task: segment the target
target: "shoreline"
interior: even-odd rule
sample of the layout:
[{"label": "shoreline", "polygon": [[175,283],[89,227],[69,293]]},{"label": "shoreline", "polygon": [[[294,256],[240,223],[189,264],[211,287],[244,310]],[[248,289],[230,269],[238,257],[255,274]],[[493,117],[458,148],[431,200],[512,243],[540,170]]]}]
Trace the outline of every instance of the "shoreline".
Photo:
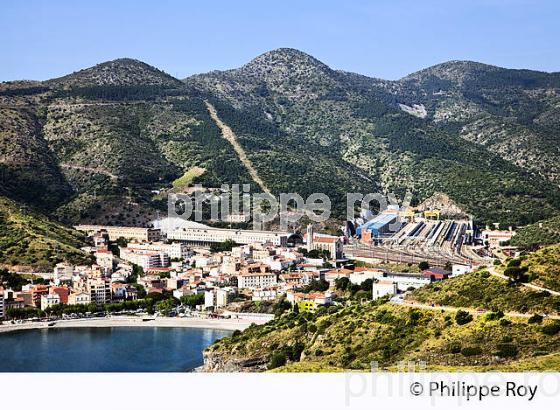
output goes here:
[{"label": "shoreline", "polygon": [[[217,330],[227,330],[232,331],[245,329],[253,323],[260,323],[244,319],[213,319],[191,318],[156,318],[144,322],[142,317],[126,316],[120,317],[58,320],[53,322],[34,322],[18,324],[9,324],[5,323],[0,326],[0,334],[5,333],[24,330],[43,329],[72,328],[91,328],[114,327],[156,327],[179,328],[203,328]],[[53,323],[54,325],[48,326]]]}]

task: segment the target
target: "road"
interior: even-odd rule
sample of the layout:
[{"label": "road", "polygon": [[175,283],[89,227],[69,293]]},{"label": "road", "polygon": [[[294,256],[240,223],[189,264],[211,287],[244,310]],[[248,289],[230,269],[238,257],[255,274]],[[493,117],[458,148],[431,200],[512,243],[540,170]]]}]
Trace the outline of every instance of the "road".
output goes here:
[{"label": "road", "polygon": [[[548,289],[549,288],[539,287],[539,286],[528,283],[522,283],[520,284],[531,289],[539,291],[544,291],[556,296],[560,296],[560,292]],[[505,280],[509,280],[509,279],[506,275],[500,274],[496,272],[495,266],[489,266],[488,268],[488,272],[492,275],[501,278]]]}]

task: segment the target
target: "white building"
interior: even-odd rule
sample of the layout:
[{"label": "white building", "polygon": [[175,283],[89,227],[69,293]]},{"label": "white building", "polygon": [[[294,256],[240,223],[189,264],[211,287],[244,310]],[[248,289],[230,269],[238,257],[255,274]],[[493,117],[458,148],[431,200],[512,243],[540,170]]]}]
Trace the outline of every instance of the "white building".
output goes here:
[{"label": "white building", "polygon": [[120,248],[120,257],[124,260],[142,267],[144,271],[155,268],[167,267],[170,263],[170,259],[167,253],[160,251],[145,250],[132,248],[126,247],[128,248]]},{"label": "white building", "polygon": [[204,292],[205,298],[205,308],[212,308],[223,307],[230,303],[233,299],[236,293],[233,288],[217,288],[215,289],[208,290]]},{"label": "white building", "polygon": [[369,279],[373,280],[383,276],[383,271],[373,269],[371,270],[356,270],[348,276],[351,283],[357,285],[361,285],[365,280]]},{"label": "white building", "polygon": [[132,242],[127,245],[127,249],[154,251],[158,252],[165,253],[172,259],[187,259],[191,254],[189,247],[186,243],[182,242],[176,242],[168,244],[163,242],[145,243],[140,243]]},{"label": "white building", "polygon": [[54,293],[48,293],[50,294],[42,295],[40,301],[40,306],[41,310],[45,311],[48,308],[60,304],[60,297],[58,294]]},{"label": "white building", "polygon": [[391,281],[387,280],[380,280],[379,282],[373,283],[372,288],[372,299],[375,300],[384,296],[389,295],[393,295],[397,293],[397,284]]},{"label": "white building", "polygon": [[286,246],[288,238],[290,234],[286,232],[226,229],[206,227],[208,228],[181,228],[168,232],[167,237],[170,240],[184,241],[191,244],[209,245],[213,243],[218,243],[228,241],[233,241],[239,244],[264,243],[270,243],[276,246]]},{"label": "white building", "polygon": [[468,265],[458,264],[453,264],[452,267],[452,275],[455,276],[467,273],[472,271],[472,267]]},{"label": "white building", "polygon": [[277,279],[276,274],[269,272],[256,272],[254,273],[247,273],[238,275],[238,287],[243,288],[254,289],[266,287],[277,284]]},{"label": "white building", "polygon": [[96,264],[101,267],[112,270],[114,266],[115,262],[115,260],[114,256],[112,252],[108,250],[97,250],[95,254],[96,260]]},{"label": "white building", "polygon": [[275,289],[257,289],[253,291],[252,296],[252,301],[270,301],[276,299],[276,298],[279,294],[279,292]]}]

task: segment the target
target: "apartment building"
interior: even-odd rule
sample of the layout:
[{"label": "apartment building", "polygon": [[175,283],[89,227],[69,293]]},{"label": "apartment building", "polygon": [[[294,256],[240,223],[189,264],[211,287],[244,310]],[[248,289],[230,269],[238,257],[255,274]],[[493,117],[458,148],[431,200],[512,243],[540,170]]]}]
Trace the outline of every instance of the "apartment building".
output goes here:
[{"label": "apartment building", "polygon": [[49,292],[49,287],[45,285],[33,285],[30,289],[31,296],[32,298],[32,302],[35,307],[40,308],[41,304],[41,297],[48,294]]},{"label": "apartment building", "polygon": [[3,290],[4,289],[0,288],[0,319],[4,318],[5,313],[4,306],[4,299]]},{"label": "apartment building", "polygon": [[83,292],[76,292],[78,293],[73,293],[68,296],[68,304],[71,305],[86,305],[91,303],[91,298],[89,293]]},{"label": "apartment building", "polygon": [[50,293],[46,295],[42,295],[40,301],[40,309],[44,311],[48,308],[55,306],[61,303],[61,301],[60,296],[56,293]]},{"label": "apartment building", "polygon": [[120,248],[120,257],[124,260],[142,267],[145,272],[151,269],[166,267],[170,265],[170,258],[168,254],[162,251],[149,250],[132,248],[126,247],[128,248]]},{"label": "apartment building", "polygon": [[243,267],[237,277],[238,281],[238,287],[241,288],[256,289],[266,287],[277,284],[277,278],[276,274],[272,272],[268,266],[263,264],[254,264]]},{"label": "apartment building", "polygon": [[215,289],[208,290],[204,292],[205,298],[205,308],[214,308],[223,307],[230,303],[234,298],[236,293],[233,288],[217,288]]},{"label": "apartment building", "polygon": [[146,243],[142,243],[132,242],[127,245],[127,249],[153,251],[162,253],[166,253],[171,259],[186,259],[191,255],[189,247],[186,243],[182,242],[178,242],[167,244],[162,242]]},{"label": "apartment building", "polygon": [[91,303],[95,303],[99,305],[111,302],[111,292],[110,281],[105,279],[99,278],[88,278],[87,281],[86,290],[89,294]]}]

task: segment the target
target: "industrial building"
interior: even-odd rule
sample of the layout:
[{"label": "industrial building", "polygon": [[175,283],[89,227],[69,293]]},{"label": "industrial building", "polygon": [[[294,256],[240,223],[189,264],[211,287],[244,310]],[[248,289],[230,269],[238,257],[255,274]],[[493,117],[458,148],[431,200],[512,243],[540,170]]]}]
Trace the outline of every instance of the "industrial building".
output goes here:
[{"label": "industrial building", "polygon": [[371,235],[371,238],[378,238],[382,235],[387,233],[396,231],[400,226],[400,225],[393,230],[391,230],[393,223],[397,221],[398,215],[397,213],[382,213],[360,226],[356,230],[356,235],[359,237],[367,236]]}]

